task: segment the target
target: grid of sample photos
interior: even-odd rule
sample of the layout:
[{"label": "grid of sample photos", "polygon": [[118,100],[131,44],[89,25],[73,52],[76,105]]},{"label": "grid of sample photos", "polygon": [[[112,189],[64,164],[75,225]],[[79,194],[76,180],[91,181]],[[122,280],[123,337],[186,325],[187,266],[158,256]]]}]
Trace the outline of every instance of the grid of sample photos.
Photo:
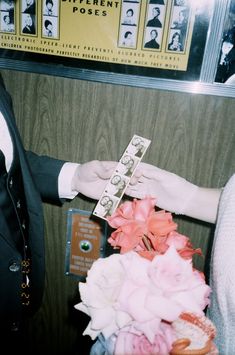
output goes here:
[{"label": "grid of sample photos", "polygon": [[[121,11],[119,28],[118,47],[133,49],[137,49],[138,36],[142,35],[142,50],[158,51],[173,52],[185,52],[188,30],[190,22],[190,1],[186,0],[150,0],[146,1],[144,26],[142,26],[140,21],[141,9],[142,1],[133,1],[123,0],[121,6]],[[162,48],[163,36],[167,34],[167,43],[164,49]],[[170,2],[170,15],[168,20],[166,23],[167,7]]]},{"label": "grid of sample photos", "polygon": [[41,22],[41,38],[59,39],[60,4],[59,0],[19,0],[19,6],[20,10],[18,16],[16,16],[16,2],[13,0],[0,0],[0,32],[15,34],[17,33],[17,26],[19,23],[19,33],[24,36],[29,36],[38,37],[38,26],[40,20]]}]

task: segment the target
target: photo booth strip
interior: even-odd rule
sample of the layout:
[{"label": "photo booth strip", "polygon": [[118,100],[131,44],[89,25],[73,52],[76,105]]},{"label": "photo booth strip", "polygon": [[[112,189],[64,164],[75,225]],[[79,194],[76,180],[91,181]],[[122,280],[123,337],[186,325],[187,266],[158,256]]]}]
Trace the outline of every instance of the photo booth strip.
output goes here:
[{"label": "photo booth strip", "polygon": [[150,140],[137,135],[134,135],[131,140],[120,159],[114,172],[108,182],[105,189],[102,194],[93,212],[94,215],[101,218],[105,220],[114,213],[120,202],[131,179],[151,142]]}]

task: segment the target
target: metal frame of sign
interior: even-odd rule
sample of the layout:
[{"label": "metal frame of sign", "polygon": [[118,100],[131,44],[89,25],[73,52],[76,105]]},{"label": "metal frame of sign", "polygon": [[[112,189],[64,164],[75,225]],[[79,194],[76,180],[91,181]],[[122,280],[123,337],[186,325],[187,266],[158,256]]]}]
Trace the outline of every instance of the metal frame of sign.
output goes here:
[{"label": "metal frame of sign", "polygon": [[67,232],[65,264],[65,274],[69,276],[73,276],[76,278],[84,279],[93,262],[99,258],[104,257],[109,254],[109,249],[107,243],[108,226],[106,221],[91,217],[93,212],[72,208],[67,211]]}]

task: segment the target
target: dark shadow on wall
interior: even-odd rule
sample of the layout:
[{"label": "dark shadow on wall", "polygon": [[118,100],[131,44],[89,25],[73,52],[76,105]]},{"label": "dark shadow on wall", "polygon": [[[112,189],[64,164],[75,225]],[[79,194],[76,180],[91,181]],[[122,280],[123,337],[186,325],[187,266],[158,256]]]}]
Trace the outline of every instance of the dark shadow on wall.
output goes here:
[{"label": "dark shadow on wall", "polygon": [[77,330],[77,335],[76,339],[74,343],[66,354],[71,355],[89,355],[91,347],[95,341],[92,341],[90,337],[86,335],[84,337],[83,333],[88,324],[91,318],[84,313],[75,309],[74,305],[80,302],[81,301],[80,296],[78,291],[77,291],[73,298],[71,298],[68,302],[68,309],[69,311],[68,316],[68,320],[71,325]]}]

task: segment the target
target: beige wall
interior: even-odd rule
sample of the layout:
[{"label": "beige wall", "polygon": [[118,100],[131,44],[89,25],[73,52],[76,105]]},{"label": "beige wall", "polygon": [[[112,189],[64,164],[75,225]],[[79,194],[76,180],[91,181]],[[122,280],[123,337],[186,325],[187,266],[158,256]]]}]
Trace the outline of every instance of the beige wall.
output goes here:
[{"label": "beige wall", "polygon": [[[153,141],[144,158],[145,162],[151,163],[180,175],[195,183],[208,187],[218,187],[224,185],[235,169],[235,122],[234,118],[235,100],[228,98],[189,94],[90,82],[43,75],[1,70],[8,90],[12,95],[17,122],[26,148],[41,154],[46,154],[71,161],[82,162],[95,159],[106,160],[118,160],[130,139],[135,133]],[[66,213],[68,208],[74,207],[91,211],[95,204],[82,198],[77,198],[70,203],[65,204],[62,208],[44,205],[45,214],[47,271],[45,296],[42,307],[31,323],[30,343],[37,349],[52,354],[87,354],[81,351],[81,343],[90,346],[88,338],[80,336],[89,320],[81,313],[72,309],[78,298],[77,281],[65,275]],[[202,248],[206,257],[195,260],[199,269],[203,269],[213,230],[212,225],[189,219],[174,217],[179,225],[178,231],[191,237],[195,246]]]}]

